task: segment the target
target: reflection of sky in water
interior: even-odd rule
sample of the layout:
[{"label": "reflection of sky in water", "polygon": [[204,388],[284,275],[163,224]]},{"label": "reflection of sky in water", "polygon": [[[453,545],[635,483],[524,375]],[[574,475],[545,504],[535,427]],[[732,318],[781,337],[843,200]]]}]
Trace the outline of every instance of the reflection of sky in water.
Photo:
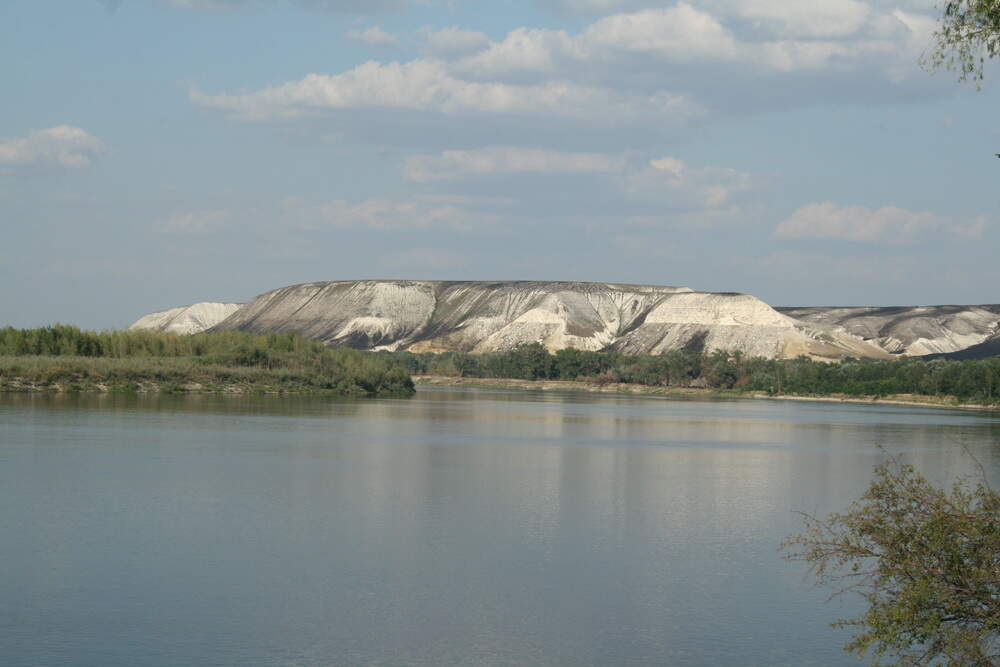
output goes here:
[{"label": "reflection of sky in water", "polygon": [[0,581],[0,663],[214,664],[857,664],[840,655],[840,638],[825,624],[855,607],[822,604],[826,594],[803,584],[801,567],[781,561],[776,545],[799,526],[796,510],[821,513],[842,508],[865,489],[873,463],[897,453],[940,482],[975,471],[962,443],[998,478],[997,415],[876,406],[764,401],[712,401],[428,388],[409,400],[341,402],[306,398],[176,397],[0,397],[0,522],[5,569]]}]

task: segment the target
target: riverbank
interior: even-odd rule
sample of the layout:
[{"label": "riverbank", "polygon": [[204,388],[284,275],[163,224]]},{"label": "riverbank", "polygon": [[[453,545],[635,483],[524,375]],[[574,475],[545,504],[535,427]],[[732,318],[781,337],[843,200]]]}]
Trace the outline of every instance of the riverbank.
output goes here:
[{"label": "riverbank", "polygon": [[365,392],[346,392],[334,389],[318,387],[302,382],[236,382],[212,378],[203,378],[205,382],[191,381],[158,381],[145,378],[123,381],[109,381],[93,380],[81,377],[60,381],[40,382],[18,377],[0,377],[0,393],[100,393],[171,394],[202,393],[246,395],[253,394],[294,394],[340,396],[344,397],[365,396]]},{"label": "riverbank", "polygon": [[720,398],[803,401],[907,406],[973,410],[1000,410],[1000,406],[962,403],[953,397],[942,397],[908,394],[893,395],[882,397],[860,397],[843,394],[821,395],[799,395],[787,394],[773,395],[757,391],[724,390],[703,388],[653,386],[627,383],[600,383],[584,381],[502,379],[490,378],[470,378],[428,375],[414,375],[413,380],[416,385],[439,386],[465,386],[544,391],[567,391],[612,394],[650,395],[699,398]]},{"label": "riverbank", "polygon": [[304,339],[294,333],[264,334],[230,331],[185,335],[140,330],[89,332],[71,326],[57,325],[33,329],[0,328],[0,392],[106,392],[117,391],[149,393],[275,393],[314,394],[351,397],[413,395],[414,387],[407,369],[385,357],[349,349],[329,349],[320,343]]},{"label": "riverbank", "polygon": [[213,363],[203,358],[187,357],[152,357],[114,358],[62,356],[23,356],[19,357],[0,357],[0,392],[37,393],[59,393],[82,392],[273,394],[304,394],[349,397],[388,396],[408,396],[414,393],[413,383],[402,369],[378,366],[345,367],[341,364],[329,364],[327,369],[301,361],[291,368]]}]

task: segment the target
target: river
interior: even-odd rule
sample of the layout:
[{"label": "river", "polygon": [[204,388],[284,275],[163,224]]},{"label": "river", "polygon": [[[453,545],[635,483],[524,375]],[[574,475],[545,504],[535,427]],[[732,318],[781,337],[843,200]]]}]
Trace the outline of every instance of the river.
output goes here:
[{"label": "river", "polygon": [[827,602],[827,591],[812,587],[801,564],[782,560],[778,544],[802,525],[798,511],[820,514],[843,509],[867,487],[873,466],[890,454],[912,463],[938,484],[976,472],[978,459],[993,482],[1000,480],[1000,414],[906,407],[753,400],[686,400],[651,397],[424,387],[412,399],[348,401],[300,397],[65,395],[0,395],[0,665],[858,665],[840,649],[848,636],[828,624],[861,609],[855,599]]}]

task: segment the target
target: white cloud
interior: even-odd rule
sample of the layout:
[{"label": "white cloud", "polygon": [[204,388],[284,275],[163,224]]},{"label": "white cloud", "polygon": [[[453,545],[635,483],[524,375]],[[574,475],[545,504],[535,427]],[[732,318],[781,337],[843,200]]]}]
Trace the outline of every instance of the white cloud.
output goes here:
[{"label": "white cloud", "polygon": [[692,168],[680,159],[668,156],[649,161],[646,167],[629,174],[627,187],[629,192],[646,196],[667,197],[677,202],[708,209],[717,209],[728,205],[734,194],[750,190],[752,186],[752,179],[749,174],[728,168],[708,167]]},{"label": "white cloud", "polygon": [[533,29],[522,27],[512,31],[501,41],[492,43],[480,53],[468,57],[456,65],[458,70],[479,75],[494,75],[513,71],[548,72],[555,70],[557,64],[570,60],[586,60],[586,54],[582,52],[576,40],[566,32],[561,30]]},{"label": "white cloud", "polygon": [[428,50],[438,54],[451,54],[471,51],[486,46],[489,42],[489,37],[484,33],[476,31],[464,30],[456,26],[451,26],[435,31],[425,27],[420,32],[424,39]]},{"label": "white cloud", "polygon": [[453,204],[421,199],[401,200],[375,198],[354,202],[343,200],[320,203],[312,203],[291,197],[283,202],[284,216],[289,223],[304,229],[316,229],[324,227],[347,228],[363,228],[380,231],[393,231],[409,229],[447,228],[459,230],[466,230],[479,226],[485,222],[486,218],[464,208]]},{"label": "white cloud", "polygon": [[232,215],[229,210],[199,210],[176,214],[167,219],[162,228],[164,232],[182,234],[201,234],[215,231],[226,226],[231,221]]},{"label": "white cloud", "polygon": [[735,16],[752,22],[753,26],[775,36],[783,37],[812,38],[835,37],[851,35],[862,29],[873,13],[873,7],[858,0],[813,0],[791,3],[784,0],[704,0],[699,3],[721,15]]},{"label": "white cloud", "polygon": [[325,110],[371,108],[388,108],[451,114],[467,112],[557,116],[621,121],[641,117],[656,117],[662,120],[683,120],[700,113],[701,109],[687,97],[664,92],[644,95],[617,93],[606,89],[584,86],[564,81],[550,81],[534,85],[472,82],[455,77],[438,61],[416,60],[404,64],[368,62],[340,75],[311,74],[300,80],[242,95],[207,95],[194,90],[189,94],[194,102],[209,107],[229,111],[244,118],[254,120],[293,118]]},{"label": "white cloud", "polygon": [[82,129],[67,125],[60,125],[51,128],[31,131],[25,136],[7,140],[0,139],[0,165],[55,165],[65,167],[82,167],[88,165],[93,157],[104,150],[104,144],[98,139]]},{"label": "white cloud", "polygon": [[978,238],[986,229],[986,219],[959,220],[940,216],[930,212],[916,212],[892,206],[873,209],[862,207],[843,207],[830,202],[808,204],[798,209],[775,229],[774,236],[779,239],[822,239],[872,243],[885,243],[896,244],[911,243],[932,232],[945,232],[959,238]]},{"label": "white cloud", "polygon": [[[912,98],[915,86],[932,86],[916,62],[936,23],[929,16],[897,9],[889,12],[859,0],[816,0],[785,10],[780,0],[693,0],[669,6],[614,14],[599,19],[577,32],[519,27],[494,43],[484,34],[455,26],[438,30],[422,29],[427,57],[405,62],[368,62],[339,73],[311,73],[297,80],[238,94],[190,92],[191,101],[249,120],[293,119],[344,109],[391,109],[450,115],[476,113],[580,119],[623,128],[637,121],[677,126],[707,115],[706,104],[736,109],[742,102],[757,107],[770,101],[784,107],[835,95],[852,100]],[[353,38],[387,45],[397,38],[375,27],[350,32]],[[770,86],[784,86],[778,96],[761,92]],[[828,74],[833,85],[825,88],[819,76]]]},{"label": "white cloud", "polygon": [[407,158],[404,164],[404,175],[410,182],[425,183],[459,180],[470,177],[509,174],[605,174],[611,184],[626,198],[660,201],[674,208],[718,209],[729,206],[734,195],[751,189],[753,185],[751,175],[729,168],[707,167],[692,167],[678,158],[667,156],[636,164],[634,160],[623,154],[568,152],[508,146],[499,146],[468,150],[448,150],[436,155],[418,155]]},{"label": "white cloud", "polygon": [[425,182],[455,180],[468,176],[510,173],[606,173],[623,171],[625,163],[624,158],[598,153],[582,153],[553,151],[515,147],[490,147],[476,150],[449,150],[437,155],[412,156],[405,161],[404,172],[407,179],[416,182]]},{"label": "white cloud", "polygon": [[[679,158],[669,157],[641,161],[628,154],[567,152],[519,147],[500,146],[469,150],[448,150],[438,154],[410,156],[404,163],[404,174],[408,181],[419,183],[442,183],[477,178],[478,193],[488,192],[492,177],[516,174],[538,176],[554,174],[564,178],[586,176],[591,178],[573,190],[571,205],[585,218],[609,215],[615,224],[696,227],[714,227],[731,224],[745,218],[743,203],[735,201],[738,194],[751,190],[755,184],[749,174],[728,168],[690,166]],[[500,206],[507,210],[532,211],[547,207],[546,202],[553,196],[560,200],[561,209],[571,202],[562,201],[570,186],[563,185],[553,190],[543,185],[523,191],[514,200],[501,203],[472,202],[472,206],[481,210],[496,210]],[[512,184],[501,178],[491,183],[496,192],[509,193]]]},{"label": "white cloud", "polygon": [[456,64],[458,70],[486,76],[523,72],[542,73],[559,71],[561,66],[573,63],[613,65],[631,54],[641,54],[663,63],[688,65],[719,63],[781,73],[808,70],[870,69],[875,61],[896,80],[902,71],[917,71],[915,58],[927,44],[935,23],[933,18],[900,10],[879,12],[859,0],[821,0],[790,5],[782,0],[707,0],[698,6],[680,1],[675,6],[620,13],[601,18],[574,35],[561,30],[517,28],[504,38]]},{"label": "white cloud", "polygon": [[682,2],[673,7],[662,9],[650,9],[635,13],[619,14],[602,19],[585,29],[575,41],[579,43],[578,52],[591,54],[600,49],[658,53],[667,57],[674,62],[682,62],[728,60],[739,56],[735,37],[714,16]]},{"label": "white cloud", "polygon": [[372,45],[385,46],[393,46],[398,45],[398,40],[396,36],[383,30],[378,26],[372,26],[363,30],[352,30],[346,33],[346,38]]}]

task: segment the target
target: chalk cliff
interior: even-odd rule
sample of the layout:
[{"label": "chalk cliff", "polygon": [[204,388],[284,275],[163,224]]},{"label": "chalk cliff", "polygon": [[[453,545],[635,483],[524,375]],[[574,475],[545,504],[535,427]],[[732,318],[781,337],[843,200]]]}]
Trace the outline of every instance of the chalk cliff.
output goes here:
[{"label": "chalk cliff", "polygon": [[206,330],[218,324],[239,310],[243,304],[235,303],[225,303],[204,302],[153,313],[143,316],[130,326],[129,330],[146,329],[185,334],[198,333]]},{"label": "chalk cliff", "polygon": [[192,333],[209,329],[236,329],[254,332],[295,331],[308,338],[332,345],[368,349],[485,352],[503,350],[538,341],[552,351],[567,347],[591,350],[612,349],[630,353],[657,354],[680,348],[738,351],[750,356],[789,358],[804,355],[820,359],[852,357],[885,358],[894,355],[944,355],[985,356],[1000,352],[1000,306],[838,307],[801,307],[775,308],[747,294],[697,292],[688,288],[629,284],[528,281],[443,281],[367,280],[307,283],[265,292],[246,304],[202,303],[143,316],[130,328]]},{"label": "chalk cliff", "polygon": [[368,349],[485,352],[507,350],[522,344],[540,342],[552,351],[567,347],[590,350],[615,349],[631,353],[659,353],[682,348],[740,351],[747,355],[778,358],[806,355],[830,360],[847,356],[888,357],[884,351],[846,332],[800,322],[778,312],[755,297],[743,294],[694,292],[690,288],[623,284],[525,281],[461,282],[388,280],[319,282],[285,287],[259,295],[213,328],[217,330],[235,329],[253,332],[295,331],[308,338],[332,345]]},{"label": "chalk cliff", "polygon": [[855,335],[892,354],[911,356],[954,353],[980,345],[1000,333],[1000,305],[963,306],[946,305],[941,306],[885,307],[821,307],[777,308],[779,312],[809,324],[829,327]]}]

